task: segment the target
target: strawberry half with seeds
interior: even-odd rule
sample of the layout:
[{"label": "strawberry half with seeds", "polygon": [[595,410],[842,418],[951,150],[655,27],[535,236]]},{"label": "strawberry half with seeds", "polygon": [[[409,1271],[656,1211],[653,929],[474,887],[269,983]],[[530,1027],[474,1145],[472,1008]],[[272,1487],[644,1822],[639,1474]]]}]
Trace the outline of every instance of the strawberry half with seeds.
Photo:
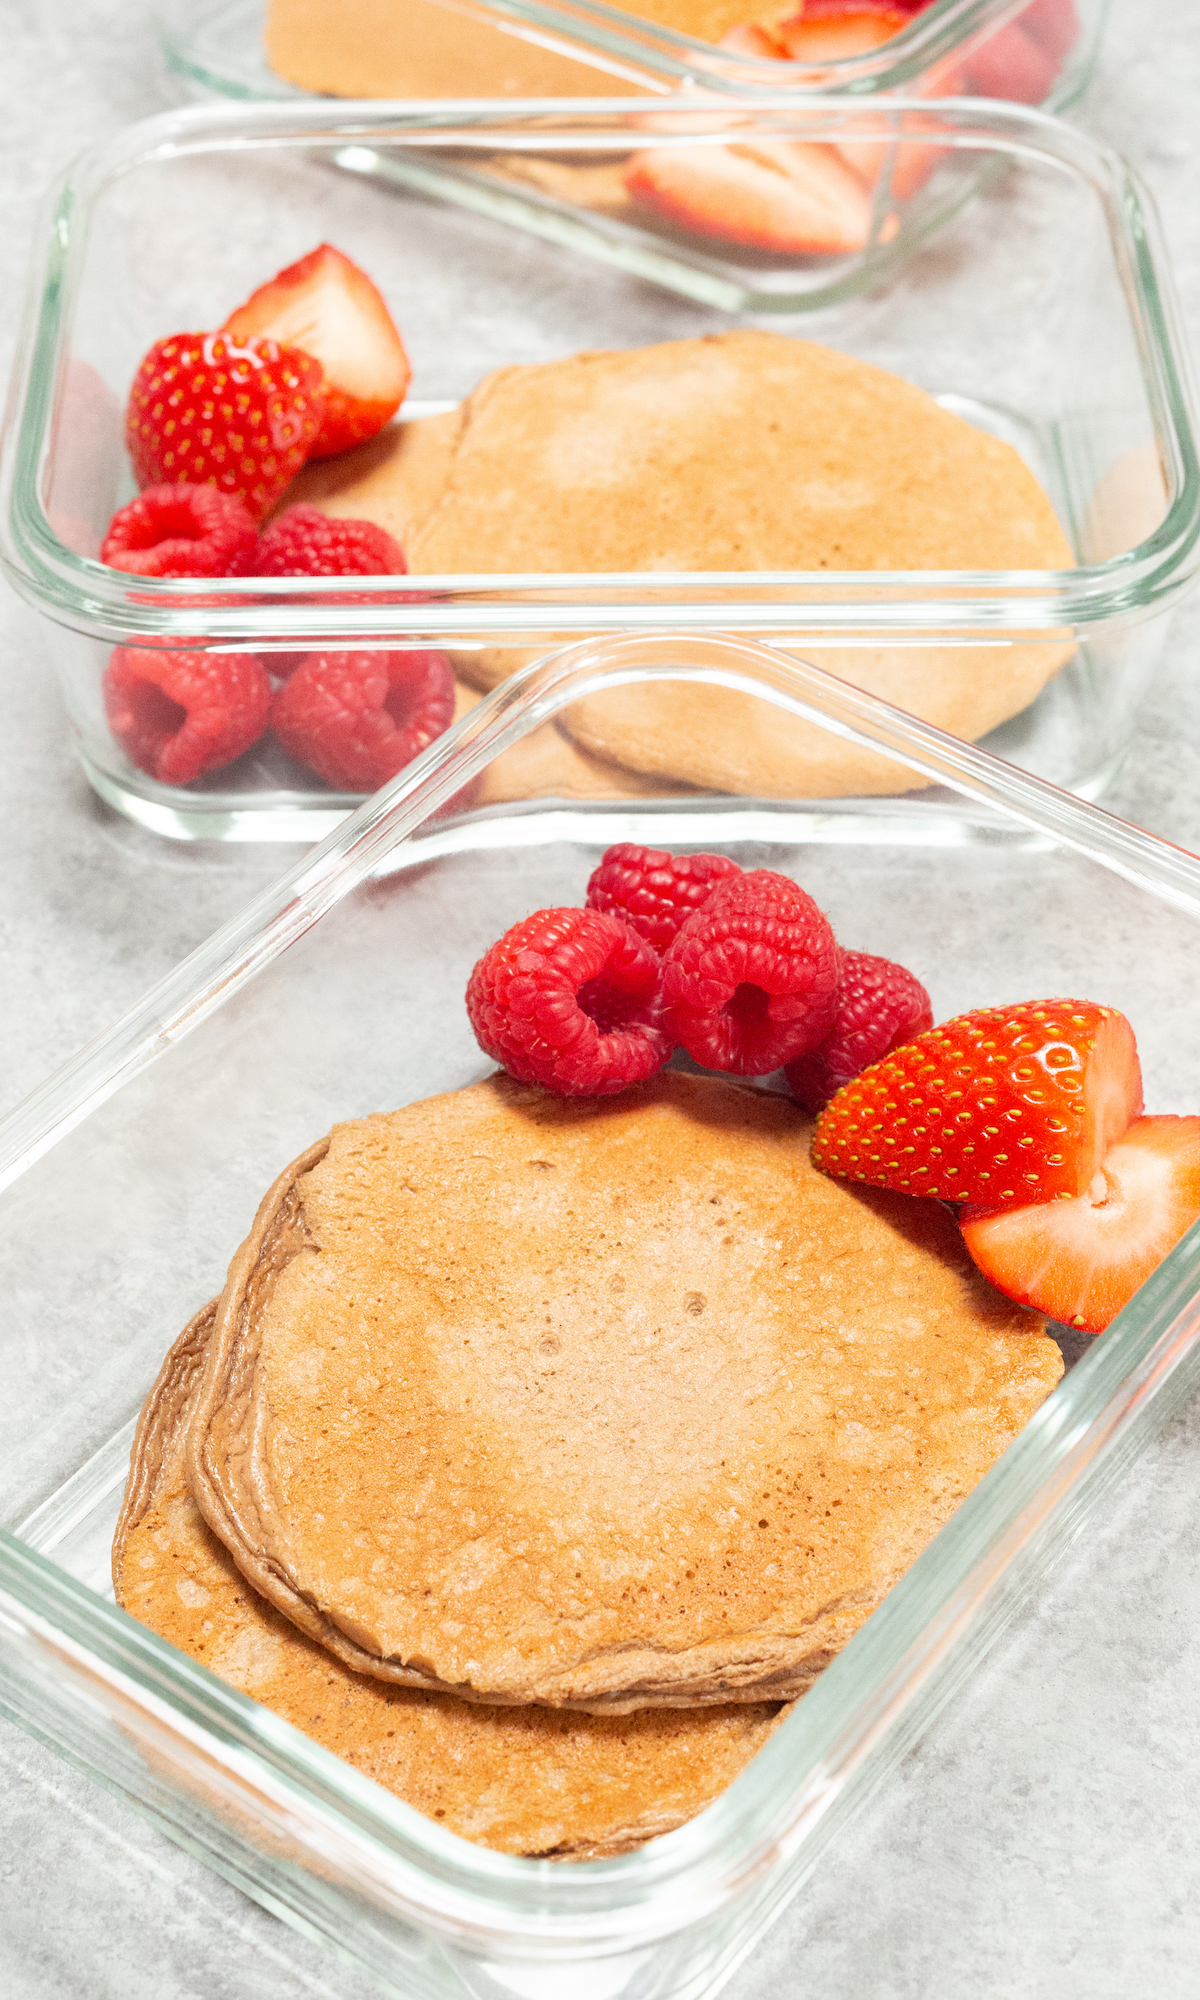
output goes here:
[{"label": "strawberry half with seeds", "polygon": [[1107,1154],[1088,1191],[1077,1201],[1000,1209],[969,1206],[960,1216],[969,1254],[988,1279],[1008,1296],[1046,1312],[1052,1319],[1092,1332],[1101,1333],[1200,1215],[1200,1116],[1155,1116],[1136,1119]]},{"label": "strawberry half with seeds", "polygon": [[321,364],[309,354],[263,338],[238,345],[226,334],[180,333],[156,343],[142,359],[134,378],[126,414],[126,443],[140,486],[211,485],[241,501],[255,521],[268,511],[307,458],[319,432],[325,408]]},{"label": "strawberry half with seeds", "polygon": [[696,234],[785,254],[847,254],[863,249],[870,235],[871,203],[868,191],[831,145],[766,141],[726,145],[652,149],[630,157],[624,179],[630,197],[655,211],[661,219]]},{"label": "strawberry half with seeds", "polygon": [[835,1094],[819,1118],[812,1146],[813,1163],[830,1174],[910,1193],[1005,1207],[1081,1196],[1088,1190],[1108,1151],[1142,1109],[1141,1073],[1133,1034],[1123,1014],[1092,1002],[1058,999],[976,1010],[929,1030],[871,1067]]},{"label": "strawberry half with seeds", "polygon": [[322,425],[309,454],[317,458],[332,455],[374,436],[398,410],[412,373],[408,357],[382,295],[363,271],[335,247],[324,243],[260,287],[226,320],[224,332],[240,343],[264,335],[316,357],[325,375],[325,407]]}]

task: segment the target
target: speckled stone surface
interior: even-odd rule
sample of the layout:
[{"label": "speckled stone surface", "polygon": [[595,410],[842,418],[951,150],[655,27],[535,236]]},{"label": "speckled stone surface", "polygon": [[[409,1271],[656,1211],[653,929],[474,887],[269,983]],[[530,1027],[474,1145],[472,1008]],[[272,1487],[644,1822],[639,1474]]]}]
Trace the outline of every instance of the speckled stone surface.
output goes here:
[{"label": "speckled stone surface", "polygon": [[[1114,2000],[1136,1988],[1167,2000],[1197,1988],[1200,1744],[1200,1409],[1180,1413],[1014,1627],[726,1990],[734,1999],[961,2000],[962,1995]],[[140,833],[95,803],[75,765],[36,615],[0,590],[0,796],[5,862],[0,902],[1,1105],[8,1106],[280,870],[294,850],[172,847]],[[263,1912],[26,1736],[0,1724],[0,1993],[17,2000],[283,2000],[284,1994],[366,2000],[367,1983]],[[81,145],[169,102],[147,0],[80,0],[60,8],[1,3],[0,374],[6,371],[40,189]],[[1117,0],[1101,72],[1083,119],[1135,160],[1160,202],[1189,327],[1200,330],[1200,27],[1191,0]],[[1200,849],[1200,691],[1195,672],[1200,600],[1178,616],[1165,666],[1142,712],[1127,771],[1108,804],[1175,841]],[[1146,974],[1166,992],[1193,976],[1183,953]]]}]

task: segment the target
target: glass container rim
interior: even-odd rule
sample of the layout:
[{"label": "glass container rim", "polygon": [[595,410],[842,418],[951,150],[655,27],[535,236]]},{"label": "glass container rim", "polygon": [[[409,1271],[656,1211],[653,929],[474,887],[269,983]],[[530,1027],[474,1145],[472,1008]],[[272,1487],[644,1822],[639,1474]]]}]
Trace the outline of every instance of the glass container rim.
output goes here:
[{"label": "glass container rim", "polygon": [[[868,95],[904,89],[940,60],[956,53],[964,43],[1020,14],[1030,0],[934,0],[881,45],[855,55],[812,62],[740,54],[641,17],[634,9],[609,5],[606,0],[455,0],[454,10],[495,25],[496,16],[537,30],[537,38],[576,60],[587,60],[587,52],[620,65],[619,75],[641,66],[649,83],[702,84],[736,95],[788,88],[793,93]],[[177,64],[182,53],[174,37],[171,0],[163,0],[160,8],[168,57]],[[1102,26],[1109,0],[1102,0],[1096,30]]]}]

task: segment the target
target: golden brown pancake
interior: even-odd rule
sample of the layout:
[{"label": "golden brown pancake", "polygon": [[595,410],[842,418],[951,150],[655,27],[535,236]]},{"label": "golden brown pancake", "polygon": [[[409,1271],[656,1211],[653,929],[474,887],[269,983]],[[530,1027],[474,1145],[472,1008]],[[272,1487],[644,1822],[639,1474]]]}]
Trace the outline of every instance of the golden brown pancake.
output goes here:
[{"label": "golden brown pancake", "polygon": [[205,1517],[255,1587],[348,1665],[397,1681],[488,1700],[616,1710],[798,1696],[854,1632],[1055,1385],[1063,1363],[1040,1318],[1000,1297],[973,1267],[950,1215],[938,1204],[835,1183],[810,1166],[810,1123],[789,1101],[713,1079],[667,1072],[612,1099],[560,1099],[502,1076],[398,1111],[341,1125],[279,1177],[230,1269],[189,1431],[189,1484]]},{"label": "golden brown pancake", "polygon": [[715,1709],[647,1711],[631,1717],[591,1717],[543,1708],[491,1708],[398,1687],[350,1671],[254,1593],[196,1509],[186,1485],[184,1442],[186,1422],[215,1314],[215,1301],[191,1322],[172,1349],[142,1412],[114,1548],[113,1571],[118,1602],[152,1629],[451,1831],[509,1853],[585,1859],[620,1853],[689,1819],[717,1796],[758,1750],[784,1711],[772,1702]]},{"label": "golden brown pancake", "polygon": [[[670,789],[688,790],[687,785],[676,787],[627,771],[589,754],[552,722],[536,728],[509,749],[499,754],[485,769],[470,797],[473,807],[529,799],[612,799],[663,795]],[[455,721],[479,702],[480,694],[459,682],[456,691]]]},{"label": "golden brown pancake", "polygon": [[311,91],[345,97],[445,98],[640,95],[639,84],[503,31],[502,27],[428,0],[269,0],[264,38],[269,63],[278,75]]},{"label": "golden brown pancake", "polygon": [[[431,573],[1042,570],[1072,567],[1073,556],[1048,498],[1018,454],[896,376],[848,355],[778,333],[738,330],[691,340],[498,370],[455,411],[397,426],[356,451],[306,468],[288,494],[334,514],[375,519],[400,541],[412,571]],[[641,684],[597,694],[571,708],[563,724],[588,752],[633,771],[716,790],[780,798],[892,793],[928,782],[902,767],[729,690]],[[793,643],[806,659],[923,719],[973,741],[1026,707],[1074,652],[1073,640],[1053,633],[1044,640],[989,646],[911,644],[869,649]],[[502,648],[461,656],[458,670],[477,687],[490,687],[538,652]]]}]

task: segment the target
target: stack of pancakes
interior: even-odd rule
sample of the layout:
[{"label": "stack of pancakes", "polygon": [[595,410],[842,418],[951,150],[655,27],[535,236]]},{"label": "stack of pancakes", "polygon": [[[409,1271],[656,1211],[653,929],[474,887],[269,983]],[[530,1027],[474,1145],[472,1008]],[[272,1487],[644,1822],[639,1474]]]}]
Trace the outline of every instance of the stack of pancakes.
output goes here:
[{"label": "stack of pancakes", "polygon": [[[373,519],[397,538],[414,573],[506,575],[601,573],[987,572],[1064,570],[1074,559],[1048,497],[1016,451],[888,371],[819,345],[768,331],[738,330],[701,338],[497,370],[454,411],[393,425],[357,450],[307,466],[286,495],[337,516]],[[929,781],[752,698],[714,687],[641,683],[581,700],[515,767],[493,768],[483,797],[620,796],[694,788],[766,797],[808,798],[897,792]],[[834,647],[794,640],[795,650],[837,676],[969,741],[1024,710],[1075,651],[1069,634],[988,645],[934,644],[917,630],[902,645]],[[557,643],[551,636],[537,652],[498,646],[455,655],[459,675],[475,690],[486,689]]]},{"label": "stack of pancakes", "polygon": [[583,1858],[618,1853],[691,1817],[731,1781],[1059,1380],[1062,1360],[1040,1317],[1006,1301],[976,1272],[942,1206],[827,1180],[808,1162],[809,1121],[787,1100],[734,1084],[667,1072],[613,1099],[560,1099],[502,1076],[403,1110],[341,1124],[285,1171],[266,1196],[219,1299],[196,1316],[172,1350],[143,1411],[113,1557],[117,1599],[132,1614],[451,1830],[514,1854]]}]

